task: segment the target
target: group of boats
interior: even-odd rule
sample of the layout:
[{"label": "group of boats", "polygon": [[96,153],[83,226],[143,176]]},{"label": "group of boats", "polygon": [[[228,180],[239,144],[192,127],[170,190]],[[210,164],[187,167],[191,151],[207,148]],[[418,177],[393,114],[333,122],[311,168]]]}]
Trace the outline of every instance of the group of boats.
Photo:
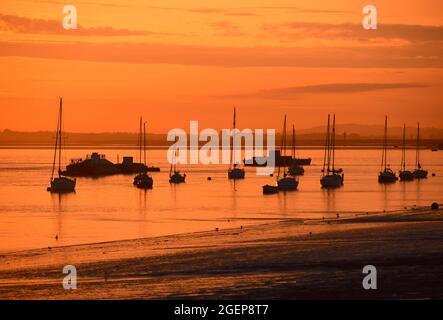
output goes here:
[{"label": "group of boats", "polygon": [[[322,174],[320,181],[322,188],[338,188],[344,184],[344,176],[343,169],[336,169],[335,164],[335,152],[336,132],[335,115],[333,115],[333,119],[331,124],[331,116],[328,114],[328,119],[324,152],[324,156]],[[270,185],[268,184],[263,186],[263,194],[274,194],[280,191],[287,191],[298,190],[299,182],[298,176],[304,175],[304,167],[297,164],[292,164],[287,171],[285,166],[278,165],[278,172],[276,180],[276,185]],[[284,157],[286,150],[287,135],[286,122],[286,114],[284,117],[283,131],[281,145],[281,149]],[[295,129],[293,124],[292,129],[292,147],[293,157],[295,157]]]},{"label": "group of boats", "polygon": [[[140,127],[138,143],[139,147],[139,163],[134,163],[132,157],[124,157],[123,162],[115,164],[105,158],[105,156],[97,153],[93,153],[85,159],[80,159],[72,160],[64,172],[62,169],[61,161],[62,157],[62,132],[63,102],[61,97],[60,99],[58,121],[57,127],[50,185],[46,190],[52,193],[65,193],[74,192],[76,187],[76,179],[71,177],[77,176],[88,177],[97,177],[118,174],[126,174],[137,173],[133,181],[133,185],[140,189],[153,189],[154,180],[148,172],[158,172],[161,168],[147,165],[147,159],[146,154],[147,148],[146,125],[141,116],[140,121]],[[186,178],[186,174],[182,174],[177,170],[177,166],[174,154],[174,160],[171,166],[169,176],[169,183],[176,184],[184,183]]]},{"label": "group of boats", "polygon": [[427,178],[428,174],[427,170],[423,169],[420,160],[420,126],[421,125],[417,124],[416,144],[416,152],[415,167],[412,171],[407,169],[406,160],[406,127],[404,124],[403,133],[402,154],[401,161],[401,165],[398,177],[394,171],[390,167],[387,160],[388,150],[388,124],[387,117],[385,117],[384,141],[383,146],[381,168],[378,178],[378,183],[394,183],[398,181],[411,181],[415,179],[423,179]]},{"label": "group of boats", "polygon": [[[132,184],[139,189],[153,189],[154,181],[149,172],[160,171],[160,168],[147,166],[147,148],[146,123],[140,117],[139,136],[138,142],[139,148],[139,163],[133,163],[132,157],[125,157],[122,164],[114,164],[107,160],[101,155],[94,153],[85,160],[77,161],[68,165],[66,171],[62,171],[61,161],[62,155],[62,117],[63,111],[62,98],[60,98],[59,112],[50,185],[47,190],[54,193],[75,192],[76,180],[71,176],[85,176],[106,175],[120,173],[137,173]],[[284,118],[280,151],[276,151],[277,159],[276,164],[278,168],[275,185],[265,184],[262,188],[263,194],[275,194],[281,191],[290,191],[297,190],[300,182],[298,177],[304,175],[304,169],[301,164],[310,164],[312,159],[296,159],[295,154],[295,128],[292,124],[292,154],[287,157],[287,118],[285,114]],[[401,169],[398,177],[387,163],[388,146],[387,117],[386,118],[383,145],[381,170],[378,176],[379,183],[393,183],[397,181],[410,181],[416,179],[423,179],[427,177],[428,172],[422,168],[420,161],[420,128],[418,124],[417,129],[416,152],[416,165],[413,171],[407,170],[406,163],[406,129],[404,125]],[[323,163],[320,181],[321,187],[327,189],[338,188],[344,185],[344,172],[342,168],[337,168],[335,160],[336,142],[336,118],[334,113],[331,120],[331,115],[328,115],[327,121]],[[245,170],[239,163],[235,150],[231,150],[231,156],[229,168],[227,172],[228,179],[233,180],[245,179]],[[177,170],[177,150],[174,150],[169,175],[169,183],[174,184],[185,183],[186,175]],[[236,111],[234,107],[233,128],[233,140],[235,143],[236,125]],[[253,165],[257,159],[250,159],[251,161],[244,160],[244,165],[248,164]],[[236,148],[233,142],[232,148]]]}]

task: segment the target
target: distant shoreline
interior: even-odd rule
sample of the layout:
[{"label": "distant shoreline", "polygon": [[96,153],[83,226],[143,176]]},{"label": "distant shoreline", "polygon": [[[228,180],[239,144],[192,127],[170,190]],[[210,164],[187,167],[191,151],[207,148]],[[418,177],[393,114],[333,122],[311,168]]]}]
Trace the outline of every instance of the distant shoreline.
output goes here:
[{"label": "distant shoreline", "polygon": [[[95,150],[99,149],[116,150],[137,150],[140,148],[137,146],[133,146],[124,144],[120,145],[95,144],[93,145],[69,145],[63,148],[69,150]],[[39,145],[30,144],[12,145],[4,145],[0,144],[0,150],[16,150],[24,149],[37,150],[51,150],[55,147],[49,144]],[[336,146],[336,150],[381,150],[383,146],[361,145],[352,145],[348,146]],[[325,146],[321,145],[301,145],[296,147],[297,150],[323,150]],[[147,147],[147,149],[154,150],[166,150],[171,146],[167,145],[152,145]],[[400,147],[389,146],[388,149],[395,150],[399,150]],[[425,146],[421,146],[420,150],[429,150],[432,148]],[[406,149],[410,150],[414,150],[417,148],[414,146],[407,146]],[[277,145],[275,149],[280,149]],[[246,148],[242,147],[242,151]],[[263,147],[266,149],[266,146]]]}]

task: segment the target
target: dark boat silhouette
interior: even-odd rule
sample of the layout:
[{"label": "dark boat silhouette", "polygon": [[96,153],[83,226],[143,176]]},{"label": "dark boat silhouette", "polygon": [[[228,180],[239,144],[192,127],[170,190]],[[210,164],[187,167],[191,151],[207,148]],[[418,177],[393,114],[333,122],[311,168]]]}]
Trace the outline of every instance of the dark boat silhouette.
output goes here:
[{"label": "dark boat silhouette", "polygon": [[[76,183],[76,179],[70,179],[64,175],[61,171],[61,165],[62,143],[62,110],[63,112],[62,103],[62,98],[60,98],[59,113],[57,130],[56,137],[56,141],[54,150],[54,154],[52,167],[52,171],[50,183],[50,187],[47,188],[47,191],[54,193],[69,193],[75,191]],[[54,177],[57,156],[58,154],[58,177]]]},{"label": "dark boat silhouette", "polygon": [[243,168],[239,168],[235,158],[235,144],[236,138],[235,140],[236,119],[236,109],[234,106],[233,130],[234,128],[233,145],[233,146],[231,150],[231,156],[230,167],[228,170],[228,179],[234,180],[243,179],[245,178],[245,171]]},{"label": "dark boat silhouette", "polygon": [[395,183],[398,179],[395,173],[390,169],[388,164],[387,163],[387,156],[388,148],[387,150],[388,137],[388,133],[387,116],[385,116],[385,121],[384,138],[382,152],[382,158],[381,169],[378,176],[378,182],[381,183]]},{"label": "dark boat silhouette", "polygon": [[[140,189],[152,189],[153,187],[153,178],[145,171],[140,171],[138,175],[134,178],[133,185]],[[143,152],[144,165],[146,166],[146,123],[143,123],[143,128],[142,125],[142,118],[140,118],[140,137],[139,141],[140,145],[139,144],[140,152],[140,160],[141,162],[142,152]]]},{"label": "dark boat silhouette", "polygon": [[[287,167],[294,166],[311,166],[312,158],[296,158],[292,156],[282,156],[280,150],[274,150],[275,160],[275,166]],[[265,167],[267,164],[268,157],[259,157],[255,156],[249,159],[244,159],[243,162],[245,167]]]},{"label": "dark boat silhouette", "polygon": [[[288,174],[291,176],[299,176],[304,175],[304,170],[303,166],[297,164],[293,164],[288,167]],[[292,129],[292,158],[295,159],[296,150],[295,141],[295,127],[293,124]]]},{"label": "dark boat silhouette", "polygon": [[[142,163],[142,151],[140,148],[143,137],[139,135],[138,143],[139,149],[139,162],[134,162],[134,158],[130,156],[124,156],[122,162],[116,164],[107,159],[105,155],[94,152],[89,155],[87,155],[85,159],[72,159],[63,174],[67,176],[78,177],[100,177],[121,174],[132,174],[150,172],[160,172],[160,167],[149,166],[145,163]],[[140,133],[142,129],[140,123]]]},{"label": "dark boat silhouette", "polygon": [[414,174],[410,171],[406,169],[406,127],[404,124],[403,137],[402,153],[401,166],[401,170],[399,171],[399,175],[400,181],[410,181],[414,180]]},{"label": "dark boat silhouette", "polygon": [[335,115],[334,113],[332,127],[332,131],[330,124],[330,115],[328,115],[328,121],[326,138],[325,147],[324,160],[322,172],[322,176],[320,181],[322,188],[328,189],[332,189],[341,187],[344,183],[344,178],[343,169],[335,169]]},{"label": "dark boat silhouette", "polygon": [[427,178],[428,172],[428,171],[423,169],[420,160],[420,126],[418,122],[417,126],[417,130],[416,149],[416,160],[415,169],[413,173],[414,177],[417,179],[423,179]]},{"label": "dark boat silhouette", "polygon": [[173,160],[171,164],[169,176],[170,177],[169,182],[175,184],[177,184],[184,183],[186,178],[186,174],[182,174],[177,170],[177,166],[176,155],[177,150],[175,150]]}]

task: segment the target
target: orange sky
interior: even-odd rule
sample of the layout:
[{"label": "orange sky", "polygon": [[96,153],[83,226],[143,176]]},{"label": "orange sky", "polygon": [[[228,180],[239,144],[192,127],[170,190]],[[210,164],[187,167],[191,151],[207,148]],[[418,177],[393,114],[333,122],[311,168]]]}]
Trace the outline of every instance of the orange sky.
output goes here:
[{"label": "orange sky", "polygon": [[[121,131],[137,131],[140,113],[148,119],[150,132],[165,132],[176,127],[187,128],[189,120],[200,120],[202,127],[222,128],[230,126],[233,105],[238,107],[239,127],[280,128],[284,112],[299,129],[323,124],[327,112],[337,112],[338,122],[381,124],[385,113],[389,115],[391,125],[413,124],[418,120],[425,126],[442,126],[443,4],[441,0],[400,1],[396,0],[361,1],[352,0],[326,1],[272,0],[237,1],[225,0],[198,1],[190,0],[127,0],[69,1],[78,8],[79,30],[68,31],[62,30],[62,9],[65,2],[57,0],[2,0],[0,4],[0,130],[7,128],[18,130],[55,130],[58,96],[63,96],[65,103],[65,126],[67,130],[80,132]],[[379,30],[363,31],[361,9],[369,2],[378,8]]]}]

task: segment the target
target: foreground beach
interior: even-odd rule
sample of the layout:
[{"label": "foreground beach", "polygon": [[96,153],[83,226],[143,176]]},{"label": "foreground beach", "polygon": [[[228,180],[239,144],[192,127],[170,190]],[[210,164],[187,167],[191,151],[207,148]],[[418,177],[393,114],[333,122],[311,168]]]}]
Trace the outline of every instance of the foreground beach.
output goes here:
[{"label": "foreground beach", "polygon": [[[427,208],[413,208],[402,211],[374,213],[362,213],[334,219],[293,220],[225,230],[219,230],[162,237],[64,247],[49,248],[9,253],[0,256],[0,299],[201,299],[370,299],[374,298],[415,299],[443,298],[443,210],[432,211]],[[365,265],[377,266],[378,278],[378,290],[364,290],[362,286],[362,270]],[[61,269],[68,264],[76,266],[78,274],[78,290],[63,290],[62,283],[64,276]]]}]

